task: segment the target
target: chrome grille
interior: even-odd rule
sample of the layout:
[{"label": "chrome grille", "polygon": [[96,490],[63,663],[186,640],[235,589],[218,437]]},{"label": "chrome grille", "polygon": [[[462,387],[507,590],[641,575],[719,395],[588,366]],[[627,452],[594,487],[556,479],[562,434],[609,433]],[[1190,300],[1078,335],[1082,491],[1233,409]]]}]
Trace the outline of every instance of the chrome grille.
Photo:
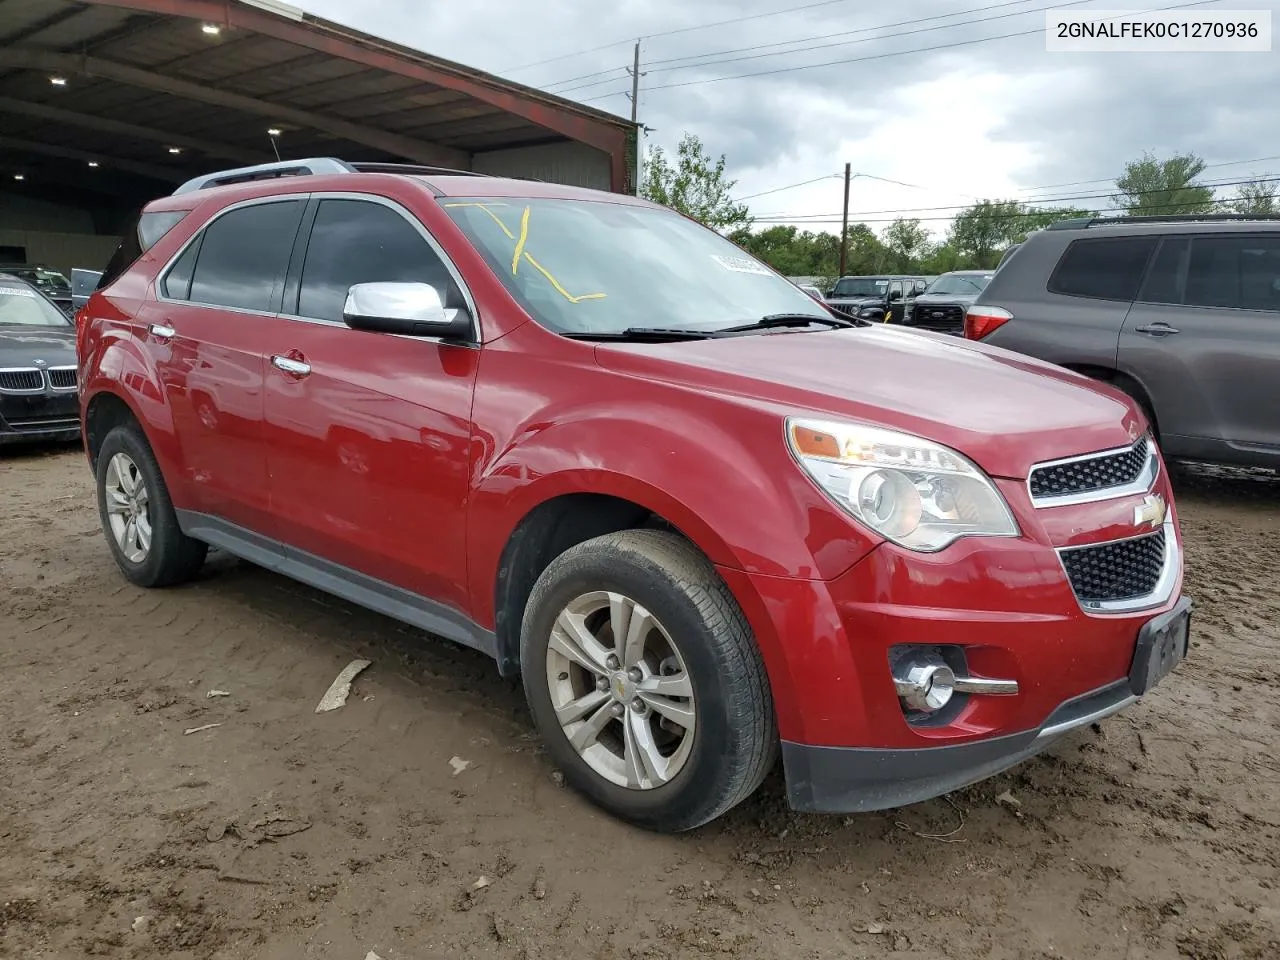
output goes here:
[{"label": "chrome grille", "polygon": [[0,370],[0,390],[16,392],[35,392],[43,390],[44,386],[43,375],[39,369],[12,369]]},{"label": "chrome grille", "polygon": [[1043,505],[1068,498],[1076,498],[1101,493],[1116,495],[1148,488],[1154,478],[1155,464],[1155,449],[1149,438],[1144,436],[1129,448],[1039,465],[1032,469],[1028,482],[1031,498]]},{"label": "chrome grille", "polygon": [[77,388],[77,370],[73,367],[48,368],[49,381],[54,390],[72,390]]},{"label": "chrome grille", "polygon": [[1063,566],[1078,600],[1085,606],[1136,600],[1150,596],[1159,586],[1166,564],[1166,531],[1162,529],[1152,534],[1135,538],[1082,547],[1059,550]]}]

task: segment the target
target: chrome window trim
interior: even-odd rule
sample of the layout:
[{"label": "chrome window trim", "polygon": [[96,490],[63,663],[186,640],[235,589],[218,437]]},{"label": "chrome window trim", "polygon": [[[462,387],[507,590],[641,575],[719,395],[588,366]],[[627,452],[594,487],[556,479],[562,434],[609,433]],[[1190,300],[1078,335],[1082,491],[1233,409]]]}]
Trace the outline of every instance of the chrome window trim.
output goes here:
[{"label": "chrome window trim", "polygon": [[[320,191],[309,194],[310,198],[321,200],[344,200],[370,202],[386,207],[401,216],[427,243],[443,264],[462,295],[471,320],[473,340],[477,343],[483,343],[483,329],[475,300],[459,269],[443,247],[412,212],[395,200],[374,194],[352,191]],[[311,316],[281,313],[280,318],[349,329],[345,323]],[[298,279],[300,291],[305,273],[306,260],[304,256]],[[416,337],[401,334],[405,339],[422,340],[436,339],[428,336]]]},{"label": "chrome window trim", "polygon": [[31,395],[45,392],[48,381],[41,367],[31,366],[29,367],[16,367],[0,368],[0,373],[36,373],[40,380],[40,386],[33,388],[8,388],[0,387],[0,393],[8,395]]},{"label": "chrome window trim", "polygon": [[1064,574],[1081,609],[1088,614],[1120,614],[1136,612],[1162,606],[1171,598],[1182,569],[1182,552],[1178,544],[1174,521],[1170,515],[1161,527],[1165,540],[1163,565],[1161,573],[1152,591],[1144,596],[1119,601],[1082,601],[1076,592],[1063,560],[1063,555],[1075,551],[1106,546],[1141,539],[1155,535],[1154,531],[1106,541],[1062,547],[1055,550]]},{"label": "chrome window trim", "polygon": [[[1030,502],[1037,509],[1084,504],[1117,499],[1150,491],[1159,477],[1159,461],[1156,444],[1149,432],[1127,446],[1033,464],[1028,471],[1025,485]],[[1138,477],[1126,484],[1077,493],[1050,497],[1033,495],[1031,488],[1032,476],[1039,470],[1075,463],[1101,459],[1126,453],[1145,441],[1149,447],[1147,461]]]},{"label": "chrome window trim", "polygon": [[[297,193],[258,198],[251,198],[231,204],[220,210],[195,231],[166,262],[157,275],[154,285],[156,301],[164,303],[229,311],[252,316],[267,317],[279,316],[278,312],[257,310],[188,299],[180,299],[167,296],[165,292],[165,282],[176,263],[195,242],[199,241],[210,226],[231,212],[253,206],[292,201],[301,201],[304,207],[312,194]],[[286,267],[285,280],[288,272],[288,259],[286,256]]]}]

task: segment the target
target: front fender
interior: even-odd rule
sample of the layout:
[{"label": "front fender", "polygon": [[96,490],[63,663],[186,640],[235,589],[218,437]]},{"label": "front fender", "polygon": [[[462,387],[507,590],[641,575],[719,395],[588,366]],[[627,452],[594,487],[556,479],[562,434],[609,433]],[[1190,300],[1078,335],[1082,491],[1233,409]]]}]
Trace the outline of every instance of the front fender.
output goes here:
[{"label": "front fender", "polygon": [[760,575],[801,579],[831,579],[848,569],[877,544],[845,518],[797,467],[786,450],[780,421],[754,410],[728,433],[711,417],[684,408],[619,398],[574,411],[572,419],[530,421],[503,450],[482,457],[474,476],[468,533],[471,593],[478,621],[493,623],[494,588],[504,547],[521,521],[540,504],[567,494],[602,494],[630,501],[664,518],[682,532],[716,565]]}]

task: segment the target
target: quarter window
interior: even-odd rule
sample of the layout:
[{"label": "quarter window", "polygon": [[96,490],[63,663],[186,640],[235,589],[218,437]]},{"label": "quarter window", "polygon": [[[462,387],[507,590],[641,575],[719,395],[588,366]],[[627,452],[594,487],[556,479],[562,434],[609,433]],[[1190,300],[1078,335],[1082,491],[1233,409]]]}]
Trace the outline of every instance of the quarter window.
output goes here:
[{"label": "quarter window", "polygon": [[369,282],[417,282],[430,284],[438,290],[446,306],[461,306],[460,295],[444,263],[427,240],[405,217],[383,204],[362,200],[332,199],[320,201],[308,245],[300,284],[297,314],[303,317],[342,322],[344,305],[351,285]]},{"label": "quarter window", "polygon": [[1148,259],[1156,243],[1155,237],[1076,240],[1069,246],[1049,282],[1049,292],[1071,296],[1123,301],[1131,301],[1136,297]]},{"label": "quarter window", "polygon": [[191,302],[268,313],[277,311],[284,278],[305,202],[299,199],[256,204],[232,210],[212,222],[204,231],[202,237],[179,258],[165,282],[166,294],[181,298],[185,271],[191,267],[185,261],[198,244],[187,297]]}]

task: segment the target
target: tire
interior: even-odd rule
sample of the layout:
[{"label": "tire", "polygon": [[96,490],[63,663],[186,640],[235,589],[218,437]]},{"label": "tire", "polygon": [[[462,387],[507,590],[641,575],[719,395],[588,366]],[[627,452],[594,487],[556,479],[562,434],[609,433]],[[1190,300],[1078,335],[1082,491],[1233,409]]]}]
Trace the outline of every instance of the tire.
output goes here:
[{"label": "tire", "polygon": [[[115,561],[126,579],[139,586],[151,588],[174,585],[192,579],[200,570],[208,551],[207,545],[182,533],[164,480],[149,444],[138,425],[130,423],[114,427],[103,440],[96,462],[96,491],[103,530]],[[122,542],[120,531],[113,524],[113,518],[123,521],[126,531],[132,518],[134,535],[125,534]],[[133,497],[126,490],[131,480],[135,485]],[[144,543],[146,528],[150,531],[149,543]],[[110,510],[112,504],[122,509]]]},{"label": "tire", "polygon": [[[670,532],[644,529],[608,534],[574,546],[554,560],[535,583],[522,623],[521,654],[523,681],[530,710],[548,751],[569,784],[608,812],[635,825],[666,833],[689,830],[715,819],[754,793],[777,760],[778,742],[773,706],[764,665],[744,615],[708,560],[683,538]],[[612,643],[614,615],[644,626],[632,633],[640,642],[626,647],[625,661],[611,669],[601,666],[606,654],[620,652]],[[562,725],[556,710],[577,702],[585,719]],[[565,656],[567,636],[584,637],[588,638],[604,637],[593,646],[576,641],[577,660]],[[692,714],[692,731],[674,719]],[[588,744],[582,752],[570,741],[571,734]]]}]

